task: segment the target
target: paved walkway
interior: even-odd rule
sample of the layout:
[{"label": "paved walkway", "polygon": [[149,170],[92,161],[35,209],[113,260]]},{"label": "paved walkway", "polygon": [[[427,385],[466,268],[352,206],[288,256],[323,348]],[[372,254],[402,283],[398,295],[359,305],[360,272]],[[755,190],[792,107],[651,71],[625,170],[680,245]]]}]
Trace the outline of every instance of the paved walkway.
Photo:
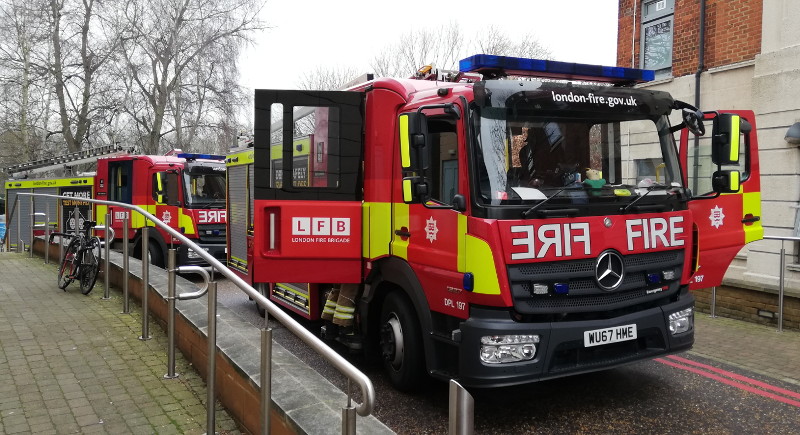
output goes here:
[{"label": "paved walkway", "polygon": [[[166,335],[155,322],[150,326],[151,340],[141,342],[141,312],[137,303],[130,303],[132,314],[121,314],[121,299],[118,292],[112,292],[112,300],[101,300],[103,293],[102,278],[89,296],[82,295],[74,282],[64,292],[57,288],[55,264],[44,265],[42,259],[14,253],[0,253],[0,434],[34,433],[39,434],[83,433],[140,434],[201,434],[206,432],[205,383],[176,351],[176,379],[163,379],[167,369]],[[231,417],[217,404],[216,420],[218,433],[239,433]]]},{"label": "paved walkway", "polygon": [[782,332],[777,332],[777,327],[765,326],[739,320],[720,317],[711,318],[708,313],[697,313],[695,322],[696,326],[695,345],[689,353],[738,367],[796,385],[800,385],[800,331],[788,330],[784,328]]}]

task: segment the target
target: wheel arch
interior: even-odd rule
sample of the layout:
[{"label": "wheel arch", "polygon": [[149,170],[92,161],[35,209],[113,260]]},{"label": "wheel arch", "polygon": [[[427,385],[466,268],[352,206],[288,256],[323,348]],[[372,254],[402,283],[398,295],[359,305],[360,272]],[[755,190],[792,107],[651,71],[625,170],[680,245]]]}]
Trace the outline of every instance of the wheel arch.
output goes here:
[{"label": "wheel arch", "polygon": [[422,286],[410,265],[402,259],[392,257],[373,262],[373,268],[367,279],[363,295],[360,302],[359,310],[362,314],[362,329],[370,343],[377,344],[381,309],[387,295],[393,291],[397,291],[405,295],[412,304],[420,326],[425,355],[426,368],[429,373],[435,365],[434,360],[433,342],[430,338],[432,329],[432,320],[430,308]]},{"label": "wheel arch", "polygon": [[[150,242],[151,244],[156,243],[162,254],[162,258],[166,259],[167,245],[161,233],[153,227],[148,227],[152,229],[148,230]],[[132,254],[137,258],[142,258],[142,230],[140,227],[137,231],[132,243]]]}]

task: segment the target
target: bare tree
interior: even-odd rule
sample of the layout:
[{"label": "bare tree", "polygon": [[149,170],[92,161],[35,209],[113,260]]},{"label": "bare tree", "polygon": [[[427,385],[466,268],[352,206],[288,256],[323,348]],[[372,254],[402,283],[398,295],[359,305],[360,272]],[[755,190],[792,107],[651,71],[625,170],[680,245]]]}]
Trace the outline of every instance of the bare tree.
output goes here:
[{"label": "bare tree", "polygon": [[[146,153],[157,153],[162,137],[183,130],[186,100],[182,93],[188,90],[187,83],[197,91],[208,92],[211,88],[206,80],[197,80],[200,76],[186,77],[192,66],[198,63],[211,66],[203,61],[209,53],[222,53],[234,59],[239,50],[231,51],[231,47],[239,47],[246,42],[250,31],[262,29],[263,25],[257,17],[264,0],[143,0],[127,5],[125,9],[125,22],[132,32],[123,41],[123,52],[127,66],[126,73],[130,75],[133,84],[147,103],[147,111],[140,106],[125,109],[147,135],[142,148]],[[202,108],[198,94],[194,94],[195,112],[202,114]],[[191,121],[196,124],[200,122],[196,116]],[[185,143],[185,139],[179,136],[179,143]],[[236,60],[231,60],[235,70]],[[214,63],[215,69],[221,65]]]},{"label": "bare tree", "polygon": [[332,69],[320,67],[308,73],[304,73],[303,77],[299,85],[301,89],[310,90],[335,90],[344,88],[349,83],[356,78],[358,74],[355,68],[347,67],[337,67]]},{"label": "bare tree", "polygon": [[51,94],[48,91],[46,70],[38,63],[42,52],[47,52],[47,26],[42,17],[36,1],[11,0],[0,4],[0,73],[0,85],[3,95],[0,104],[3,116],[0,125],[2,129],[2,154],[0,155],[7,164],[40,157],[45,136],[48,114],[47,103]]},{"label": "bare tree", "polygon": [[422,30],[409,32],[403,35],[398,43],[383,50],[371,61],[371,66],[377,76],[392,77],[407,77],[413,75],[423,66],[430,65],[440,69],[449,70],[457,69],[457,62],[463,58],[475,53],[549,59],[551,55],[550,51],[531,34],[526,34],[515,41],[494,26],[489,26],[467,44],[464,43],[465,38],[458,24],[452,22],[449,26],[434,30]]},{"label": "bare tree", "polygon": [[49,0],[50,33],[52,48],[49,70],[54,79],[61,129],[55,132],[63,135],[68,151],[78,151],[89,141],[94,121],[99,121],[99,125],[107,125],[106,119],[117,104],[108,89],[102,89],[96,77],[100,70],[114,55],[120,40],[120,30],[103,19],[102,13],[107,3],[96,0]]},{"label": "bare tree", "polygon": [[425,29],[404,34],[398,43],[384,50],[372,60],[371,65],[377,77],[395,77],[410,76],[423,66],[430,65],[444,69],[454,69],[463,49],[463,35],[459,25],[453,22],[447,26],[434,30]]},{"label": "bare tree", "polygon": [[529,58],[549,59],[553,56],[549,49],[542,44],[531,34],[525,34],[520,40],[513,40],[495,26],[489,26],[476,37],[473,44],[479,53],[503,56],[509,56]]}]

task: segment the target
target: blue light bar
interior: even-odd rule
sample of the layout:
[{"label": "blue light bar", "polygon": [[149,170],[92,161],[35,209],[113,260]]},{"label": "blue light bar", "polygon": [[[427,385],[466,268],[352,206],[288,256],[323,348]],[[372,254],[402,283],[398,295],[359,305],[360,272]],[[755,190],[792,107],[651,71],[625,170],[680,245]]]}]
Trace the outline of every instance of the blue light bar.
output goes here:
[{"label": "blue light bar", "polygon": [[459,63],[459,71],[467,73],[479,73],[487,77],[517,76],[582,80],[620,84],[627,84],[640,83],[654,80],[656,73],[652,70],[573,63],[545,60],[479,54],[463,59]]},{"label": "blue light bar", "polygon": [[208,154],[188,153],[180,153],[175,156],[179,158],[184,158],[188,160],[204,159],[213,160],[224,160],[226,156]]},{"label": "blue light bar", "polygon": [[562,295],[569,294],[569,284],[567,283],[555,283],[554,286],[554,293]]}]

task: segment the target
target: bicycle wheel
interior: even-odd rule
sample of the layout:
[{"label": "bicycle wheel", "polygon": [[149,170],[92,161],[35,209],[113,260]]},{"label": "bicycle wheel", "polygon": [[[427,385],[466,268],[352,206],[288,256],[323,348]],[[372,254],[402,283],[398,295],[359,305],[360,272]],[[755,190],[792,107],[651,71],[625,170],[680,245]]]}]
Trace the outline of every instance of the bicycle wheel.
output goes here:
[{"label": "bicycle wheel", "polygon": [[70,242],[66,250],[61,264],[59,268],[58,281],[58,287],[65,290],[68,285],[73,281],[76,267],[76,263],[80,246],[80,240],[76,238]]},{"label": "bicycle wheel", "polygon": [[90,239],[88,245],[84,251],[79,273],[81,293],[85,295],[89,294],[95,285],[99,269],[100,255],[100,242],[98,238],[95,237]]}]

